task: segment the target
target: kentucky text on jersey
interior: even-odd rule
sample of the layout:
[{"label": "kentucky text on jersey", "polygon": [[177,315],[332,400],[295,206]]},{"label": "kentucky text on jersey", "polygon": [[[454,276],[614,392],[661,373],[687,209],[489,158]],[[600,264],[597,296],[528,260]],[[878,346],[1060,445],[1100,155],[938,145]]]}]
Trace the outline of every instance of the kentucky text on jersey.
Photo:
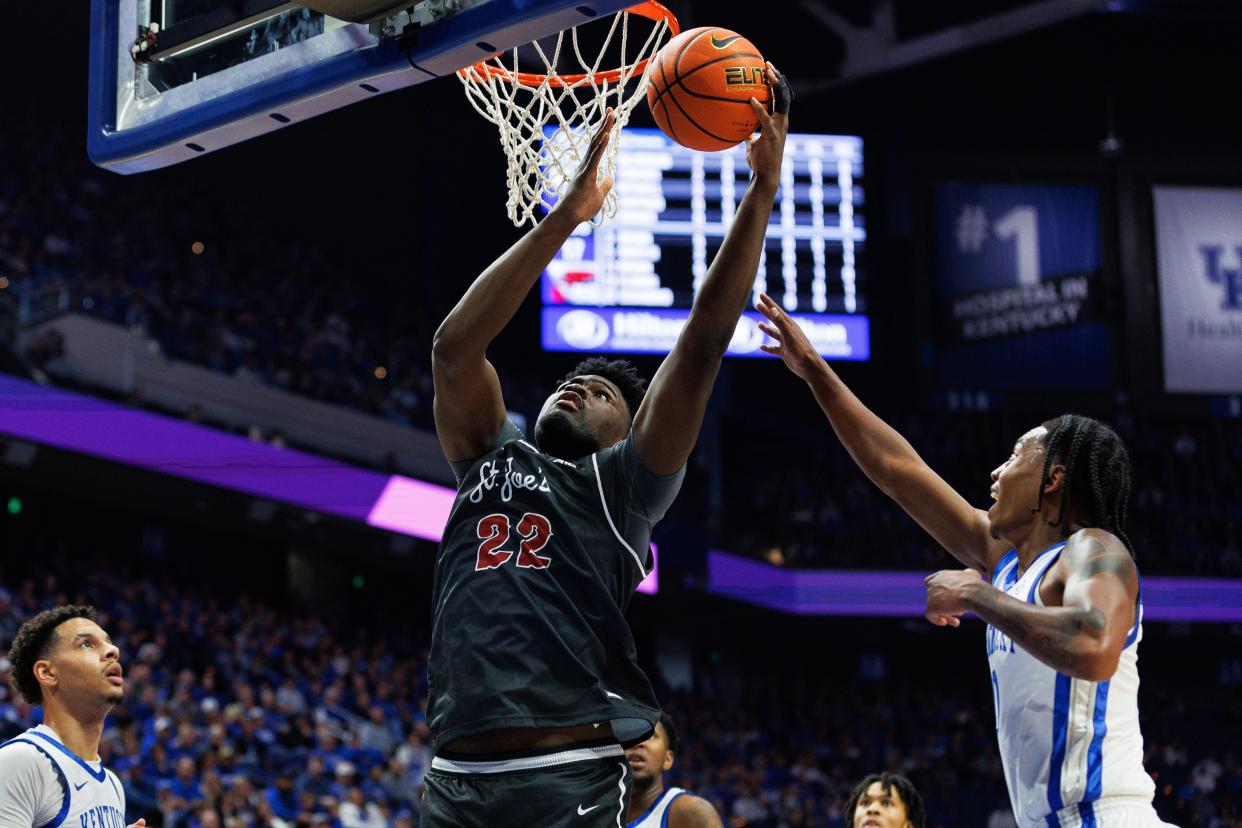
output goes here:
[{"label": "kentucky text on jersey", "polygon": [[987,627],[987,653],[989,657],[996,653],[1011,653],[1015,651],[1015,646],[1011,638],[1001,631],[989,624]]},{"label": "kentucky text on jersey", "polygon": [[111,805],[101,805],[89,809],[79,816],[80,828],[125,828],[124,815]]},{"label": "kentucky text on jersey", "polygon": [[32,828],[125,828],[125,797],[118,778],[98,762],[87,762],[63,745],[54,731],[44,724],[26,731],[0,747],[0,825],[28,825]]},{"label": "kentucky text on jersey", "polygon": [[[1137,645],[1141,639],[1141,602],[1136,608],[1136,620],[1127,637],[1116,673],[1108,681],[1092,682],[1061,674],[1015,644],[1003,633],[988,626],[987,645],[1000,751],[1010,798],[1020,828],[1075,826],[1094,827],[1103,811],[1119,805],[1150,808],[1155,785],[1142,766],[1143,748],[1138,719]],[[991,583],[1018,600],[1042,606],[1039,589],[1044,577],[1062,553],[1064,542],[1046,549],[1019,577],[1017,553],[1011,550],[997,565]]]}]

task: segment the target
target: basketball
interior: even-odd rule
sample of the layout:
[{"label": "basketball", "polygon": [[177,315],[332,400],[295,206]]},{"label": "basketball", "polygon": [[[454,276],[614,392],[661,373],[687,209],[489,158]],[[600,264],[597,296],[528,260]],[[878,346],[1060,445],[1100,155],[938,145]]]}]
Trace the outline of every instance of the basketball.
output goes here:
[{"label": "basketball", "polygon": [[766,79],[765,60],[750,41],[735,32],[715,27],[699,27],[682,32],[667,43],[655,57],[646,94],[649,107],[657,124],[664,133],[681,145],[700,151],[718,151],[730,148],[751,135],[758,126],[758,120],[749,102],[752,97],[770,109],[771,92]]}]

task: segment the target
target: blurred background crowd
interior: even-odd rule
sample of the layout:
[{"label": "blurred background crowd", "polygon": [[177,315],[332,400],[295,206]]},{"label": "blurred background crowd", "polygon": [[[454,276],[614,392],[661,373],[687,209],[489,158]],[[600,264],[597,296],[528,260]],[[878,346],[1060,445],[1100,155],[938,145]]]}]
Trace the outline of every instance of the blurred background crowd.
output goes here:
[{"label": "blurred background crowd", "polygon": [[[101,756],[124,782],[131,818],[167,828],[381,828],[418,825],[420,791],[432,754],[425,720],[427,638],[397,608],[372,607],[370,617],[389,622],[346,623],[347,615],[294,609],[249,590],[274,587],[226,575],[215,585],[189,579],[175,559],[162,564],[123,548],[93,557],[37,534],[16,539],[15,562],[0,568],[0,647],[6,651],[19,622],[41,609],[65,602],[93,602],[101,611],[101,622],[121,649],[126,671],[126,700],[108,719]],[[720,666],[742,656],[746,640],[716,642],[698,681],[673,688],[653,669],[663,702],[678,724],[681,746],[666,781],[710,799],[734,828],[843,828],[843,803],[857,779],[880,768],[905,773],[921,788],[931,828],[996,828],[1013,825],[996,748],[989,688],[976,640],[960,654],[933,640],[916,656],[881,621],[863,628],[874,641],[855,663],[850,648],[788,642],[812,659],[834,659],[841,670],[776,680],[761,673],[735,673]],[[1242,826],[1241,698],[1235,688],[1191,688],[1177,680],[1175,647],[1159,639],[1144,649],[1143,709],[1147,767],[1157,782],[1157,808],[1177,825]],[[7,663],[0,662],[0,738],[8,738],[39,721],[38,711],[21,702],[7,685]],[[854,636],[845,622],[834,622],[832,635]],[[789,630],[760,627],[754,634],[785,636]],[[934,669],[938,660],[960,659],[950,671]],[[83,562],[100,564],[87,575]]]},{"label": "blurred background crowd", "polygon": [[[0,154],[32,159],[33,177],[0,176],[0,260],[8,296],[33,320],[71,310],[106,319],[149,336],[166,356],[417,428],[432,429],[429,351],[416,343],[429,341],[438,321],[415,292],[382,290],[386,279],[401,279],[400,266],[389,265],[375,283],[347,279],[350,263],[327,260],[317,251],[250,240],[197,251],[197,237],[243,239],[245,225],[259,220],[246,209],[227,215],[193,213],[193,227],[171,191],[151,198],[86,165],[57,163],[70,153],[64,145],[0,135]],[[677,510],[696,522],[700,544],[759,557],[781,566],[926,569],[937,566],[943,552],[859,472],[815,410],[809,394],[776,408],[739,393],[724,416],[719,450],[699,452]],[[1135,470],[1131,521],[1142,572],[1241,577],[1242,419],[1213,419],[1197,423],[1136,409],[1121,395],[1077,412],[1100,416],[1115,426],[1127,444]],[[986,506],[990,471],[1003,461],[1016,438],[1039,423],[1022,413],[948,409],[893,410],[891,420],[941,475],[977,505]],[[497,354],[509,408],[531,423],[559,374],[534,370],[539,365],[503,352]],[[28,343],[25,358],[43,368],[59,353],[43,339]]]},{"label": "blurred background crowd", "polygon": [[[1237,2],[1022,0],[806,0],[774,15],[720,0],[669,0],[679,17],[768,34],[797,90],[796,130],[864,136],[867,164],[854,185],[868,240],[856,276],[871,332],[869,363],[833,363],[844,379],[974,505],[988,505],[989,474],[1031,426],[1067,410],[1104,418],[1125,438],[1135,468],[1128,527],[1142,574],[1242,579],[1242,394],[1170,393],[1161,364],[1153,186],[1242,187],[1240,120],[1228,117],[1242,18]],[[0,118],[0,371],[332,458],[332,451],[285,439],[282,430],[160,406],[139,385],[94,387],[63,368],[73,347],[56,325],[72,313],[133,333],[148,351],[231,378],[238,397],[269,388],[334,407],[363,433],[376,424],[434,445],[429,353],[433,331],[475,275],[517,236],[502,217],[504,159],[481,127],[450,81],[378,99],[170,169],[124,177],[97,169],[84,154],[88,14],[37,3],[6,9],[6,25],[20,36]],[[282,504],[0,435],[0,655],[25,617],[60,602],[92,603],[124,653],[128,697],[107,722],[102,757],[124,780],[131,814],[158,828],[410,828],[419,824],[419,795],[432,750],[425,722],[431,544]],[[635,597],[630,612],[641,660],[681,730],[681,748],[667,780],[710,799],[732,828],[844,828],[843,801],[857,779],[882,768],[906,773],[923,792],[932,828],[1011,828],[978,624],[934,632],[922,619],[796,618],[702,592],[707,550],[722,549],[782,567],[929,571],[953,564],[935,544],[855,468],[802,385],[772,361],[727,359],[681,494],[658,530],[661,594]],[[1047,366],[1046,340],[1017,349],[1003,336],[982,345],[1013,357],[997,372],[957,359],[941,328],[934,201],[938,185],[957,182],[1092,190],[1097,198],[1100,258],[1090,286],[1106,344],[1080,357],[1103,370],[1088,382],[1071,359]],[[1179,826],[1242,828],[1242,627],[1232,623],[1148,623],[1140,659],[1146,760],[1161,817]],[[537,301],[528,301],[492,350],[511,414],[529,425],[554,382],[578,357],[541,350]],[[870,73],[849,41],[877,49],[886,24],[895,47],[928,34],[980,35],[976,22],[1066,12],[1075,14],[910,67]],[[0,740],[36,724],[41,713],[15,698],[0,660]],[[1236,239],[1222,238],[1224,275],[1233,274]],[[343,461],[394,472],[395,462]],[[659,358],[635,358],[650,377]],[[47,56],[70,42],[77,57]]]}]

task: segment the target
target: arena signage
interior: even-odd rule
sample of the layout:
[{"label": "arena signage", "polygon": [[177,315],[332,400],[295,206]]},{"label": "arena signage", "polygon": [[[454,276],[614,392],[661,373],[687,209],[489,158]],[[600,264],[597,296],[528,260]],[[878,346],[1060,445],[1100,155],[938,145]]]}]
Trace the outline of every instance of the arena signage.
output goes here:
[{"label": "arena signage", "polygon": [[[688,320],[690,310],[674,309],[643,309],[608,307],[553,307],[543,308],[543,349],[550,351],[592,351],[600,353],[668,353]],[[867,360],[869,356],[869,319],[863,315],[791,313],[818,351],[831,359],[850,360]],[[740,320],[727,352],[729,356],[752,357],[769,356],[759,349],[766,339],[757,324],[763,319],[758,313],[747,312]]]},{"label": "arena signage", "polygon": [[1157,187],[1153,192],[1156,229],[1165,379],[1165,389],[1175,392],[1204,393],[1236,393],[1242,391],[1242,189]]},{"label": "arena signage", "polygon": [[1095,318],[1099,261],[1097,200],[1094,188],[1084,187],[947,182],[937,187],[937,249],[938,283],[949,340],[961,342],[1021,334],[1084,323]]},{"label": "arena signage", "polygon": [[983,339],[1074,325],[1095,317],[1093,298],[1099,292],[1092,289],[1093,279],[1091,274],[1084,273],[1043,280],[1037,283],[955,297],[949,301],[951,311],[947,318],[952,322],[951,337],[964,341]]},{"label": "arena signage", "polygon": [[[1108,331],[1102,317],[1101,262],[1098,194],[1094,187],[1062,184],[944,181],[935,187],[935,226],[936,284],[940,351],[938,368],[942,385],[998,385],[1034,387],[1102,387],[1109,382]],[[1076,367],[1071,377],[1058,368],[1068,363]],[[1018,362],[1024,366],[1022,373],[1010,370]]]}]

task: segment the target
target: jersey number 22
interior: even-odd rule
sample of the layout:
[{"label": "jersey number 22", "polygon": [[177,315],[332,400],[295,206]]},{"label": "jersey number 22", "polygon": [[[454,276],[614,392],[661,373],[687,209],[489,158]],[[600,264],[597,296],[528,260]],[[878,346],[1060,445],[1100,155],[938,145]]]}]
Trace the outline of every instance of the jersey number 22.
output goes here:
[{"label": "jersey number 22", "polygon": [[[514,556],[514,552],[502,548],[508,543],[511,533],[511,521],[508,515],[496,513],[480,519],[477,528],[477,534],[481,542],[478,550],[476,571],[494,569],[501,566]],[[527,512],[516,523],[516,530],[520,540],[516,562],[518,568],[543,569],[549,566],[551,559],[537,554],[548,542],[553,534],[550,523],[546,517],[540,514]]]}]

